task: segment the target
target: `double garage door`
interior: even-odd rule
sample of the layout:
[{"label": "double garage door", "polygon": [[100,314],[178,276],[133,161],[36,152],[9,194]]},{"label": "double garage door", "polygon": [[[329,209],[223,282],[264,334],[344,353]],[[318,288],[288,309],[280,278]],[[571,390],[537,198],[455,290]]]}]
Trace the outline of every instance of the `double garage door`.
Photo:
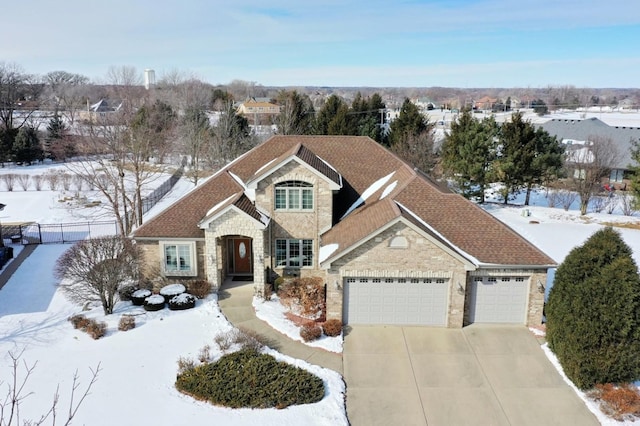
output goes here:
[{"label": "double garage door", "polygon": [[365,278],[346,278],[344,284],[344,322],[351,324],[382,324],[405,325],[430,325],[445,326],[447,318],[448,294],[448,283],[447,279],[425,278]]},{"label": "double garage door", "polygon": [[528,291],[529,285],[529,279],[524,277],[474,277],[472,282],[469,318],[471,323],[516,323],[521,324],[525,323]]}]

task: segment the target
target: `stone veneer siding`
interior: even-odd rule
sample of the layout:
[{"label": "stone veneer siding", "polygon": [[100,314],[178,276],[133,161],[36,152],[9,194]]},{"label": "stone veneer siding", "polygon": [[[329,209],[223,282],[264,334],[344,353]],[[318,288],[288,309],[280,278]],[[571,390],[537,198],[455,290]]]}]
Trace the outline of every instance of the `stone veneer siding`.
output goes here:
[{"label": "stone veneer siding", "polygon": [[206,244],[205,263],[206,276],[215,290],[219,288],[226,276],[226,236],[237,236],[248,237],[252,239],[252,249],[254,293],[264,295],[265,275],[265,250],[264,246],[265,232],[256,221],[244,214],[233,210],[229,210],[211,223],[205,231],[205,240]]},{"label": "stone veneer siding", "polygon": [[[142,270],[143,276],[151,278],[161,273],[164,259],[160,250],[160,245],[158,240],[136,240],[136,244],[141,248],[143,261]],[[166,278],[180,282],[186,282],[193,279],[200,278],[208,279],[205,270],[205,242],[202,240],[196,240],[196,258],[197,276],[166,276]],[[172,240],[161,240],[164,241],[174,241],[179,244],[192,242],[194,240],[181,240],[176,239]]]},{"label": "stone veneer siding", "polygon": [[[281,267],[276,267],[274,254],[276,239],[312,239],[314,243],[313,250],[314,257],[313,266],[295,269],[295,273],[301,276],[324,276],[326,272],[318,267],[319,235],[330,228],[332,224],[333,193],[328,182],[316,172],[292,160],[266,177],[258,183],[256,191],[256,206],[271,217],[269,233],[265,240],[265,266],[272,267],[277,274],[285,275],[288,271]],[[276,184],[288,181],[302,181],[312,184],[314,192],[314,211],[295,211],[275,210],[274,201]]]},{"label": "stone veneer siding", "polygon": [[[464,262],[447,252],[435,243],[404,223],[398,223],[367,241],[354,250],[334,262],[327,274],[327,318],[343,318],[343,284],[346,277],[433,278],[446,278],[449,284],[448,301],[447,328],[459,328],[463,326],[465,294],[458,291],[458,285],[465,286],[467,273]],[[397,248],[389,246],[392,239],[399,236],[406,238],[407,248]]]}]

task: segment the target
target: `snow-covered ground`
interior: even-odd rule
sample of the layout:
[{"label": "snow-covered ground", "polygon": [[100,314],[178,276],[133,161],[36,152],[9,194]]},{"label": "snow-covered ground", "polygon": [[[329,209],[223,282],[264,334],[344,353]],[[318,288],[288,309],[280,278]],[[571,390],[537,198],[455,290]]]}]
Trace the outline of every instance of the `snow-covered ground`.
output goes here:
[{"label": "snow-covered ground", "polygon": [[[29,363],[38,362],[26,388],[35,392],[23,402],[22,417],[37,418],[48,409],[57,385],[61,387],[60,414],[66,410],[72,377],[77,369],[84,386],[91,377],[89,369],[100,363],[101,372],[91,394],[80,409],[74,424],[100,425],[123,424],[152,424],[161,425],[222,423],[232,425],[267,424],[297,424],[332,425],[347,424],[343,395],[344,383],[337,373],[295,360],[289,360],[321,376],[327,385],[327,396],[320,403],[278,410],[231,410],[196,401],[177,392],[174,385],[178,357],[197,358],[200,349],[207,344],[215,350],[214,336],[229,330],[231,326],[219,311],[215,295],[197,303],[196,309],[174,312],[166,310],[155,313],[147,312],[120,302],[115,314],[106,319],[109,324],[107,336],[95,342],[86,334],[71,327],[67,318],[81,309],[65,299],[56,289],[57,282],[52,273],[55,262],[69,245],[44,245],[38,247],[0,292],[0,379],[6,384],[0,385],[0,392],[4,392],[11,372],[7,351],[24,351],[22,358]],[[572,248],[582,243],[605,223],[640,222],[640,217],[591,213],[582,218],[575,209],[548,208],[544,191],[538,191],[532,198],[528,216],[523,216],[524,206],[512,205],[523,202],[520,195],[508,206],[491,203],[483,206],[488,212],[507,224],[560,263]],[[75,222],[85,218],[84,207],[72,204],[60,206],[58,191],[15,190],[7,193],[0,182],[0,202],[8,205],[0,214],[0,223],[36,220],[44,223]],[[192,183],[183,179],[148,215],[154,215],[192,188]],[[633,251],[636,262],[640,264],[640,229],[618,228]],[[258,307],[258,314],[286,334],[291,325],[282,321],[283,313],[277,309],[265,313]],[[117,323],[122,313],[138,313],[136,329],[125,332],[117,331]],[[100,309],[89,311],[88,316],[104,319]],[[11,173],[35,172],[36,168],[26,167]],[[601,417],[603,424],[621,424]],[[14,245],[16,252],[22,247]],[[337,347],[326,349],[339,351]]]}]

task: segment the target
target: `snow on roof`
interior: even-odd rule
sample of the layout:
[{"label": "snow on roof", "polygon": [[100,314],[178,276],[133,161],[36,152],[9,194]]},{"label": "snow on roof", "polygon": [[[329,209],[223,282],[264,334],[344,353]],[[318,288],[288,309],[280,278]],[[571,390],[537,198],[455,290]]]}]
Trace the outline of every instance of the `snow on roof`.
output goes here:
[{"label": "snow on roof", "polygon": [[269,166],[278,159],[276,158],[275,158],[270,161],[266,163],[258,169],[255,171],[254,175],[258,175],[261,171],[265,169]]},{"label": "snow on roof", "polygon": [[339,245],[335,243],[331,244],[329,244],[325,246],[320,247],[319,254],[319,263],[323,262],[330,257],[333,253],[337,251],[339,247]]},{"label": "snow on roof", "polygon": [[225,204],[230,200],[238,194],[232,194],[224,200],[218,203],[210,209],[207,212],[206,217],[207,217],[218,210],[221,206]]},{"label": "snow on roof", "polygon": [[390,194],[394,190],[398,183],[398,181],[396,180],[387,186],[382,193],[380,197],[381,201],[383,199]]},{"label": "snow on roof", "polygon": [[354,202],[340,219],[341,220],[348,216],[351,212],[361,205],[372,195],[385,185],[391,178],[395,173],[395,171],[388,175],[378,180],[368,187],[355,202]]},{"label": "snow on roof", "polygon": [[242,179],[230,171],[228,173],[230,174],[232,178],[238,182],[238,184],[242,186],[245,195],[253,202],[255,202],[255,190],[253,189],[248,188],[246,184],[242,181]]}]

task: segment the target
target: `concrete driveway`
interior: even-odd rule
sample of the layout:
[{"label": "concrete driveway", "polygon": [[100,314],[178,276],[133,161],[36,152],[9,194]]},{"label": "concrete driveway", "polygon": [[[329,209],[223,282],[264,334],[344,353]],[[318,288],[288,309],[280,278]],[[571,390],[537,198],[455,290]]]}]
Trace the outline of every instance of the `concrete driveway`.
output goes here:
[{"label": "concrete driveway", "polygon": [[343,355],[344,375],[347,386],[347,410],[351,425],[426,425],[430,426],[471,425],[583,425],[600,425],[574,392],[563,380],[544,354],[537,339],[523,326],[485,326],[473,325],[462,329],[451,329],[419,327],[367,326],[347,327]]}]

